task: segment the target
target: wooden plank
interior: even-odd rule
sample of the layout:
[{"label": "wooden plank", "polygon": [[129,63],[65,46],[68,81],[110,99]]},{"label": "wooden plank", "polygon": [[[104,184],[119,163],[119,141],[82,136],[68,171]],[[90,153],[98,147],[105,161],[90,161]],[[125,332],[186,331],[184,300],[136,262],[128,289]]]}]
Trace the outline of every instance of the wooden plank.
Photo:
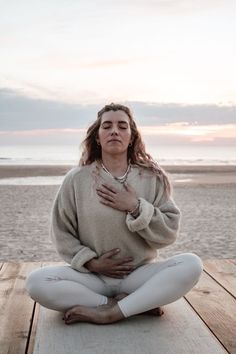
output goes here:
[{"label": "wooden plank", "polygon": [[204,270],[213,278],[218,282],[229,292],[235,297],[236,297],[236,264],[233,263],[232,260],[228,259],[223,259],[219,260],[215,259],[217,260],[208,260],[204,261]]},{"label": "wooden plank", "polygon": [[[61,337],[67,340],[63,345],[67,348],[72,338],[74,342],[74,353],[78,353],[80,346],[85,349],[84,353],[94,353],[94,348],[101,346],[102,350],[96,353],[110,353],[111,346],[115,345],[114,353],[126,353],[128,348],[128,353],[178,353],[199,353],[199,351],[193,351],[192,347],[200,348],[201,352],[211,353],[207,344],[204,348],[199,347],[198,340],[207,337],[214,337],[209,330],[195,314],[193,319],[188,315],[183,316],[183,312],[186,313],[186,309],[176,310],[168,312],[169,316],[166,326],[173,327],[174,333],[178,331],[173,325],[173,321],[177,320],[177,325],[182,319],[186,322],[181,330],[182,348],[177,341],[177,351],[169,347],[163,342],[163,338],[171,338],[172,347],[176,340],[175,336],[162,328],[156,321],[166,319],[167,309],[179,302],[165,306],[165,316],[158,319],[145,316],[137,316],[112,325],[100,326],[82,323],[66,327],[61,319],[62,315],[55,311],[47,310],[36,304],[34,315],[32,314],[35,303],[25,292],[24,287],[26,275],[32,270],[44,265],[65,265],[65,262],[21,263],[10,262],[12,263],[0,263],[0,280],[0,311],[2,319],[0,321],[0,354],[11,353],[24,353],[25,347],[30,326],[32,325],[28,346],[27,354],[32,354],[34,350],[34,340],[36,353],[37,342],[35,336],[37,329],[37,321],[43,311],[47,313],[37,335],[42,331],[42,327],[55,326],[55,318],[49,318],[51,326],[47,324],[49,314],[58,316]],[[228,315],[234,313],[228,309],[228,297],[222,300],[222,294],[226,294],[232,299],[230,295],[215,282],[209,275],[207,285],[201,280],[186,297],[191,304],[219,339],[231,354],[235,351],[235,342],[231,340],[235,325],[231,317],[229,322]],[[229,291],[232,292],[229,279],[232,275],[229,266],[225,260],[211,261],[206,260],[206,270]],[[196,293],[197,289],[200,310],[195,303],[188,298],[192,293]],[[119,341],[112,338],[107,341],[107,334],[106,329],[110,326],[111,337],[115,337],[118,329]],[[216,340],[217,350],[214,350],[216,343],[213,347],[212,353],[225,352]],[[204,336],[195,325],[196,317],[203,327]],[[149,343],[140,343],[140,332]],[[106,337],[107,348],[102,347],[100,341]],[[64,331],[68,329],[71,334],[67,339]],[[226,260],[235,265],[236,260]],[[184,331],[189,334],[189,338],[184,337]],[[135,342],[130,350],[130,345],[133,341],[134,336]],[[211,305],[209,308],[209,293],[211,297]],[[218,288],[221,288],[221,294],[219,299]],[[46,338],[51,336],[45,330]],[[216,291],[212,284],[219,286]],[[225,332],[218,326],[226,327]],[[91,336],[94,336],[93,343],[91,343]],[[56,352],[61,352],[58,345]],[[189,317],[189,322],[186,321],[185,316]],[[51,340],[51,348],[53,348],[53,340]],[[199,285],[206,288],[198,289]],[[125,323],[131,324],[124,328]],[[148,321],[154,321],[150,326]],[[193,325],[193,334],[190,333]],[[222,313],[226,316],[222,319]],[[228,331],[227,323],[231,331]],[[221,335],[217,334],[217,328]],[[226,342],[230,342],[227,348]],[[78,336],[78,325],[80,332]],[[72,331],[76,326],[77,330]],[[217,295],[217,300],[213,297]],[[215,308],[211,306],[215,303]],[[11,318],[10,323],[7,318]],[[85,343],[87,338],[89,343]],[[215,316],[211,317],[214,312]]]},{"label": "wooden plank", "polygon": [[165,306],[165,315],[161,317],[151,317],[146,315],[134,316],[123,321],[109,325],[100,325],[85,323],[76,323],[69,326],[64,324],[62,320],[62,313],[41,307],[39,317],[38,328],[36,336],[34,354],[63,353],[78,354],[76,353],[91,354],[135,354],[190,354],[188,353],[196,354],[203,353],[212,354],[227,353],[215,337],[196,314],[185,300],[182,298],[177,301],[169,305]]},{"label": "wooden plank", "polygon": [[29,332],[28,342],[26,347],[25,354],[32,354],[34,350],[35,340],[36,335],[37,331],[38,321],[40,308],[41,306],[37,303],[34,302],[34,309],[32,321],[32,325],[30,333]]},{"label": "wooden plank", "polygon": [[[38,303],[34,302],[34,308],[32,322],[31,326],[31,330],[28,337],[28,342],[27,342],[25,354],[32,354],[34,350],[35,341],[35,337],[37,332],[38,321],[40,308],[41,307]],[[38,264],[38,268],[41,267],[43,267],[49,265],[65,265],[65,262],[43,262]]]},{"label": "wooden plank", "polygon": [[204,271],[199,281],[197,284],[185,297],[198,314],[227,350],[231,353],[236,353],[236,339],[235,335],[236,327],[235,307],[236,303],[232,295],[228,293],[225,289],[207,274]]},{"label": "wooden plank", "polygon": [[0,311],[1,315],[0,326],[0,343],[1,353],[15,354],[24,353],[32,316],[33,305],[34,303],[30,297],[29,297],[25,288],[25,280],[28,273],[37,267],[37,263],[25,263],[11,262],[9,263],[4,263],[0,273]]}]

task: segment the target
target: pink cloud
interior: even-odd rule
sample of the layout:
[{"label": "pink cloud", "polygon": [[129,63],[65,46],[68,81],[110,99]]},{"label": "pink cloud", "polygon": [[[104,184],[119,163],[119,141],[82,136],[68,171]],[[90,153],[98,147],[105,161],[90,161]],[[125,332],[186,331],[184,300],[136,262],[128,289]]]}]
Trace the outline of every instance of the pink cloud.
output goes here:
[{"label": "pink cloud", "polygon": [[190,141],[198,142],[203,141],[213,141],[217,138],[236,138],[236,124],[209,125],[192,125],[186,122],[179,122],[175,123],[171,123],[164,126],[144,126],[140,127],[141,134],[152,136],[177,136],[188,137]]},{"label": "pink cloud", "polygon": [[[207,143],[216,142],[220,139],[231,142],[236,141],[236,124],[208,125],[202,125],[190,124],[187,122],[177,122],[164,125],[154,126],[139,126],[139,129],[143,137],[149,141],[154,140],[166,142],[175,141],[179,143],[202,143],[206,142]],[[79,129],[71,128],[62,128],[60,129],[41,129],[17,131],[0,131],[0,136],[10,139],[16,137],[22,138],[27,137],[44,138],[49,137],[53,142],[57,137],[69,139],[76,138],[84,138],[86,134],[87,129],[77,128]]]},{"label": "pink cloud", "polygon": [[61,134],[81,134],[81,133],[85,134],[86,130],[87,129],[77,129],[66,128],[62,129],[47,129],[35,130],[15,131],[0,131],[0,135],[22,136],[39,136],[37,137],[44,136],[53,136]]}]

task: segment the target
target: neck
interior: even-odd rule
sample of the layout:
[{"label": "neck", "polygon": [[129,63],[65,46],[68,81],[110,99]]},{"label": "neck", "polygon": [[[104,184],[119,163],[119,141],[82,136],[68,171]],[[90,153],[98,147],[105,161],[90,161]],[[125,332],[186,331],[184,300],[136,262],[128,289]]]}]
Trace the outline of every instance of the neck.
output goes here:
[{"label": "neck", "polygon": [[107,169],[114,177],[118,177],[122,175],[127,171],[128,165],[127,156],[112,156],[104,154],[102,154],[102,162]]}]

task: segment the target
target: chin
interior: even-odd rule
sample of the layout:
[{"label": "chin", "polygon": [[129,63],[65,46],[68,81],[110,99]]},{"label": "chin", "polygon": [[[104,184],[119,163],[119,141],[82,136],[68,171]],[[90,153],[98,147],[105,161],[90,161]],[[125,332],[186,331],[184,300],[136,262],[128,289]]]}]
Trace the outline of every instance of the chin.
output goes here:
[{"label": "chin", "polygon": [[124,153],[128,150],[125,150],[117,148],[113,147],[115,148],[110,148],[103,151],[109,154],[119,154]]}]

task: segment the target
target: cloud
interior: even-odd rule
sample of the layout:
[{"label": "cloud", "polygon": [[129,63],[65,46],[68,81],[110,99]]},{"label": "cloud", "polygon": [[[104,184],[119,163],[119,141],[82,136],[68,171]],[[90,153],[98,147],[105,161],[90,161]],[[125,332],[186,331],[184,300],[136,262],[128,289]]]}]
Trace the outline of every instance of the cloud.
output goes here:
[{"label": "cloud", "polygon": [[[196,125],[198,126],[191,125],[186,122],[180,122],[176,123],[172,123],[160,126],[138,126],[143,139],[147,144],[158,145],[193,144],[201,145],[222,143],[225,145],[236,145],[236,124],[212,125]],[[86,129],[63,128],[65,129],[44,129],[13,131],[0,131],[1,144],[14,141],[21,144],[30,144],[35,143],[40,144],[44,143],[73,144],[79,145],[86,136]]]},{"label": "cloud", "polygon": [[210,135],[215,136],[236,137],[236,124],[212,125],[191,125],[186,122],[179,122],[177,123],[172,123],[162,126],[141,126],[142,133],[148,135],[166,135],[164,134],[173,135],[200,136]]},{"label": "cloud", "polygon": [[0,136],[4,136],[8,135],[15,136],[30,136],[41,137],[52,136],[62,134],[84,134],[86,133],[86,129],[71,129],[65,128],[67,129],[45,129],[39,130],[41,129],[35,130],[24,130],[18,131],[20,130],[14,131],[0,131]]},{"label": "cloud", "polygon": [[58,101],[54,101],[39,99],[35,99],[24,96],[15,91],[7,89],[0,89],[0,104],[1,108],[0,117],[0,131],[32,130],[36,129],[71,128],[83,128],[93,121],[96,116],[96,112],[99,107],[71,104],[62,103]]},{"label": "cloud", "polygon": [[[0,131],[17,131],[51,129],[85,129],[96,119],[97,113],[103,105],[93,104],[70,104],[57,101],[46,100],[27,97],[17,91],[6,89],[0,89],[0,105],[1,109],[0,116]],[[138,125],[150,127],[163,126],[170,124],[177,129],[180,124],[182,129],[183,123],[194,126],[201,125],[218,125],[231,124],[235,123],[236,110],[236,106],[210,105],[183,105],[171,103],[166,104],[151,102],[141,102],[133,101],[123,103],[129,106],[136,120]]]},{"label": "cloud", "polygon": [[188,105],[179,104],[171,103],[167,104],[155,103],[148,103],[132,102],[132,106],[135,107],[135,111],[139,119],[143,120],[148,125],[164,124],[168,123],[183,122],[188,122],[188,124],[220,124],[235,123],[236,110],[236,106],[216,105],[210,104]]}]

